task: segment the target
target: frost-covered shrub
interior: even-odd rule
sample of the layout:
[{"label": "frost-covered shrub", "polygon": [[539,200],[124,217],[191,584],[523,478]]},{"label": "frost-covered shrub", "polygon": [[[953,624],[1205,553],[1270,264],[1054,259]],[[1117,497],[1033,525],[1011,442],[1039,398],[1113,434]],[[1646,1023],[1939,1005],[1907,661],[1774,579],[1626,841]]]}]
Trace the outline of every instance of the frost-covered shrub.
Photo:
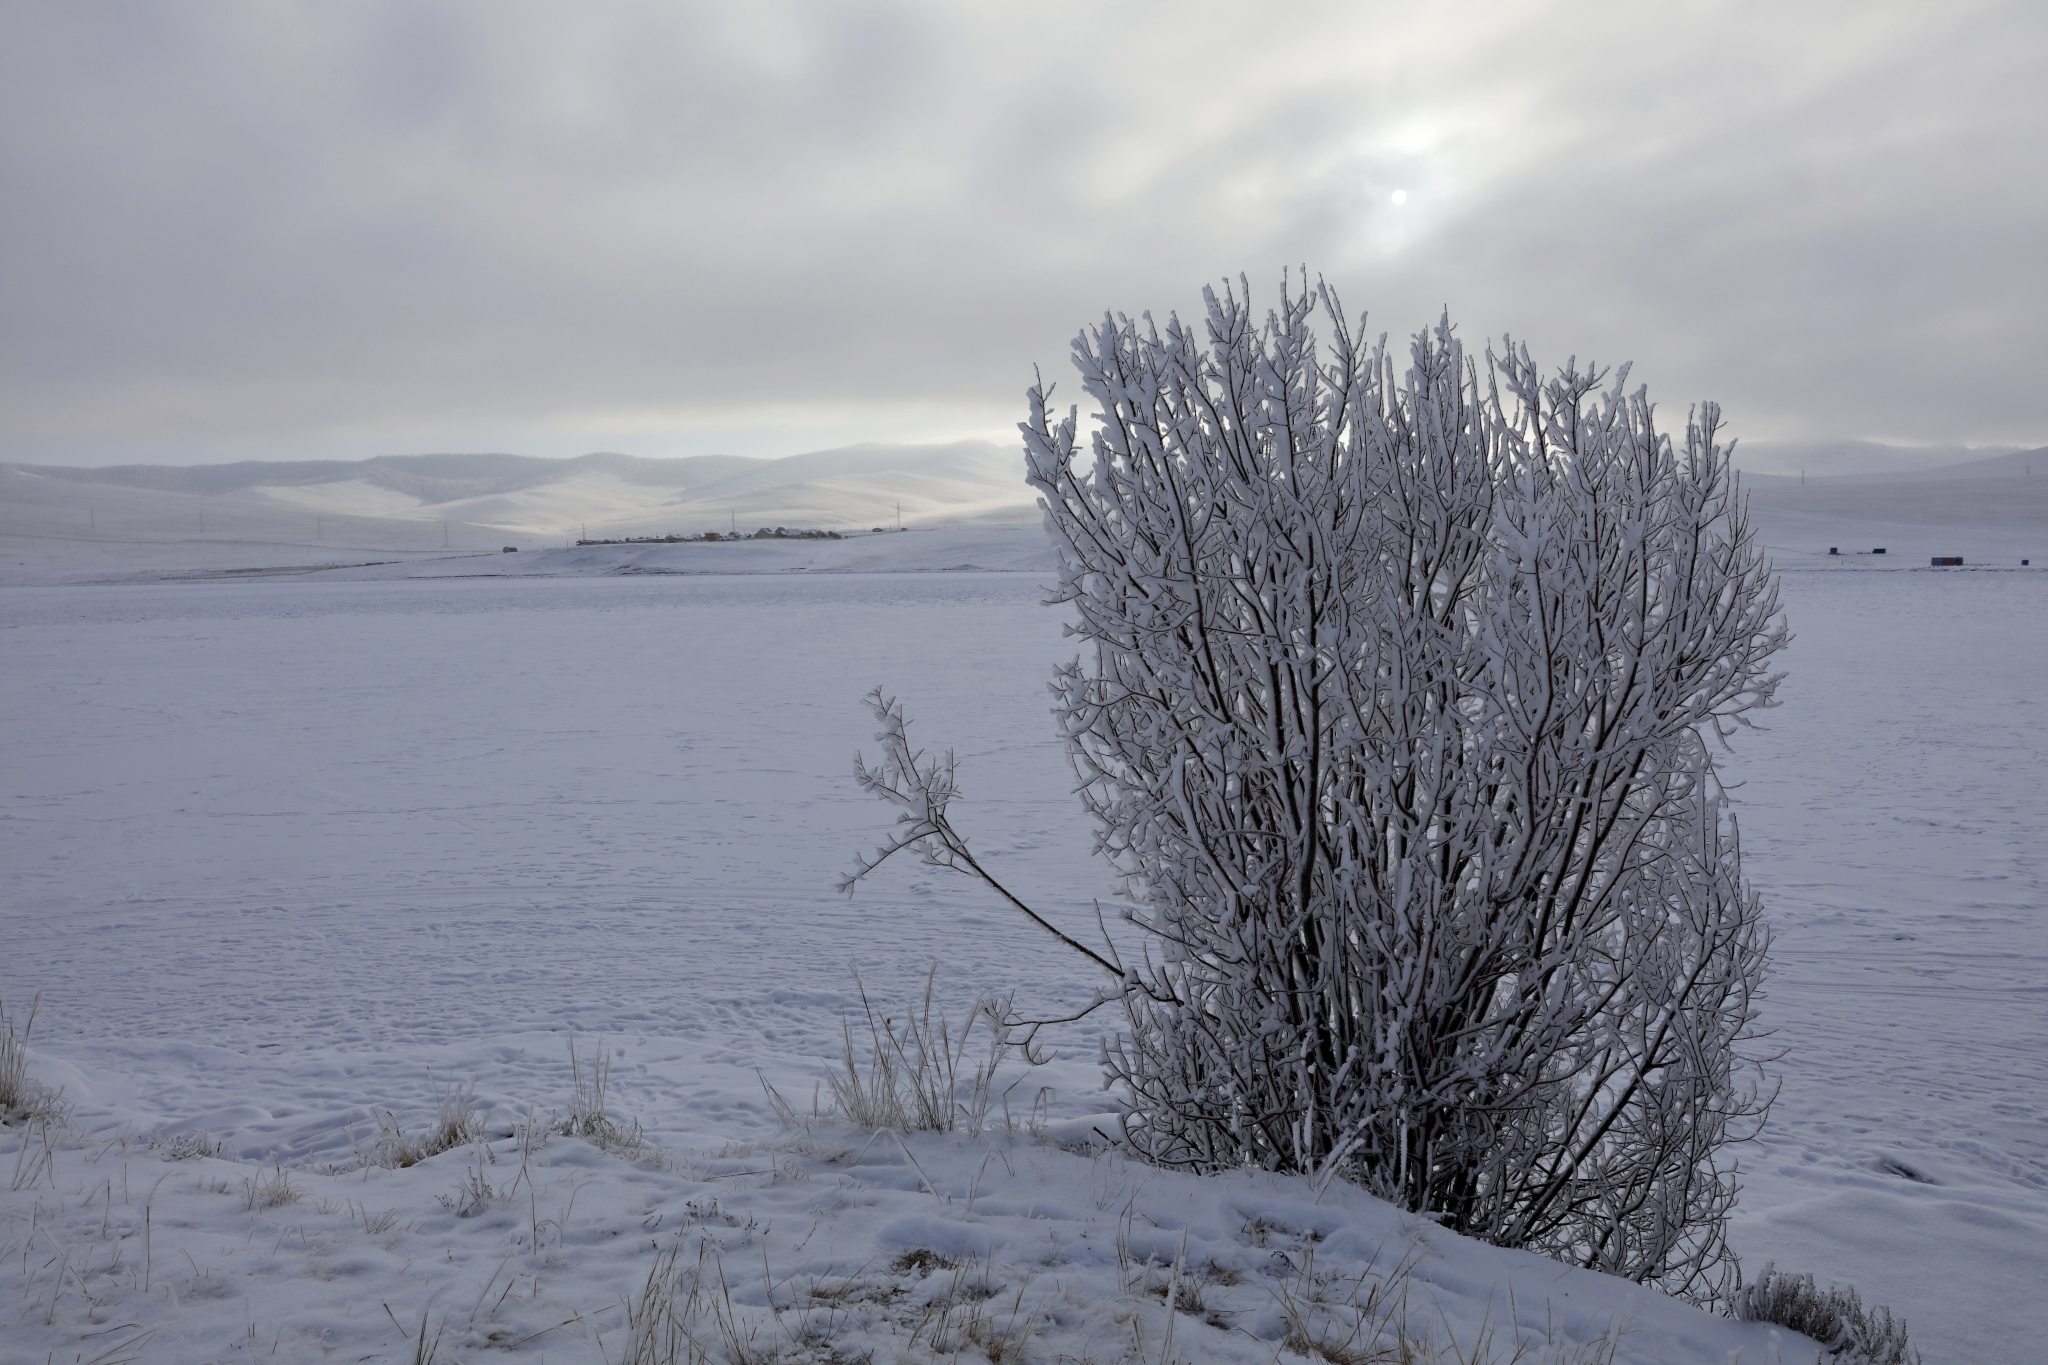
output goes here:
[{"label": "frost-covered shrub", "polygon": [[[1725,1286],[1724,1222],[1736,1185],[1716,1154],[1766,1107],[1739,1045],[1750,1035],[1768,939],[1709,751],[1774,694],[1769,658],[1786,640],[1769,565],[1750,532],[1712,405],[1702,405],[1675,446],[1625,376],[1569,366],[1546,380],[1521,347],[1470,359],[1446,321],[1413,339],[1406,371],[1321,289],[1289,295],[1261,321],[1237,291],[1209,292],[1206,329],[1112,316],[1077,339],[1074,356],[1098,423],[1087,444],[1035,386],[1023,433],[1062,568],[1057,591],[1088,651],[1055,677],[1055,715],[1132,921],[1151,942],[1140,968],[1061,936],[1112,974],[1130,1026],[1105,1059],[1127,1097],[1129,1144],[1152,1161],[1205,1170],[1246,1164],[1351,1180],[1459,1231],[1711,1299]],[[862,784],[902,806],[906,829],[844,885],[902,847],[980,877],[1050,930],[977,863],[947,821],[952,759],[920,765],[896,709],[876,698],[889,752]]]}]

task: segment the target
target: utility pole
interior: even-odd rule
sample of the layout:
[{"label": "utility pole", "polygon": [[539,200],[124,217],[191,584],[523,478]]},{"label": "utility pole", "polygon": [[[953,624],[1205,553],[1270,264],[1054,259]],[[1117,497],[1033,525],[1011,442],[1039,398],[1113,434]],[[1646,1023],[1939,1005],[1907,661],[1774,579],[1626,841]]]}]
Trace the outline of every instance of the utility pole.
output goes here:
[{"label": "utility pole", "polygon": [[900,531],[902,529],[901,506],[900,500],[895,503],[896,523],[896,530]]}]

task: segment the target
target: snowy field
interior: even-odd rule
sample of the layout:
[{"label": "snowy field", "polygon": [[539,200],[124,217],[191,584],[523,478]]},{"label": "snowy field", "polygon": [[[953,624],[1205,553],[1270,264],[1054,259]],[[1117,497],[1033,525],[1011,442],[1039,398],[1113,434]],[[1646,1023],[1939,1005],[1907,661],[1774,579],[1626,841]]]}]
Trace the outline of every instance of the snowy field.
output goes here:
[{"label": "snowy field", "polygon": [[[1082,997],[1092,982],[1057,946],[962,879],[892,866],[848,902],[830,886],[888,819],[847,775],[872,726],[857,699],[877,682],[904,695],[924,740],[962,755],[965,828],[1006,883],[1080,927],[1104,888],[1046,716],[1045,678],[1064,646],[1032,572],[1030,548],[962,530],[901,537],[912,573],[815,573],[875,564],[782,562],[764,545],[755,575],[707,577],[669,551],[551,552],[252,581],[14,587],[0,594],[1,998],[16,1015],[42,989],[32,1071],[75,1102],[72,1143],[1,1138],[0,1360],[415,1359],[422,1323],[444,1359],[626,1359],[629,1301],[665,1251],[724,1268],[731,1306],[698,1304],[697,1331],[795,1355],[821,1323],[873,1358],[1275,1360],[1308,1342],[1407,1330],[1450,1359],[1805,1362],[1814,1347],[1778,1331],[1720,1321],[1627,1285],[1462,1241],[1357,1195],[1264,1176],[1205,1182],[1135,1168],[1086,1144],[1101,1110],[1090,1025],[1060,1035],[1053,1065],[1011,1078],[1014,1125],[898,1141],[776,1121],[763,1078],[807,1117],[857,991],[899,1012],[937,962],[940,1002],[957,1022],[984,988],[1049,1008]],[[1769,1003],[1784,1089],[1764,1139],[1747,1150],[1737,1240],[1747,1266],[1809,1271],[1903,1312],[1929,1365],[2038,1361],[2048,1313],[2048,913],[2043,896],[2048,578],[2035,571],[1915,572],[1898,549],[1884,562],[1780,554],[1794,632],[1785,705],[1735,749],[1748,866],[1778,933]],[[486,1137],[401,1171],[361,1163],[383,1110],[416,1133],[433,1117],[436,1087],[474,1082]],[[611,1056],[608,1111],[661,1149],[533,1135],[572,1108],[570,1036]]]}]

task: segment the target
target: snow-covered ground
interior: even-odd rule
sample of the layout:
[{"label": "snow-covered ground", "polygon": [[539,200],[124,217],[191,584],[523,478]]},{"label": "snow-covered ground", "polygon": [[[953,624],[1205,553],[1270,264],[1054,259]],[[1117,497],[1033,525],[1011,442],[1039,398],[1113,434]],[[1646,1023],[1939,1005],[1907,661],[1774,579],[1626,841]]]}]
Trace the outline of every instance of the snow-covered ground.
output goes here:
[{"label": "snow-covered ground", "polygon": [[[962,755],[966,826],[1008,883],[1077,926],[1104,889],[1045,714],[1044,678],[1063,653],[1059,615],[1038,605],[1042,538],[973,526],[852,541],[562,550],[244,581],[9,588],[0,598],[0,856],[7,870],[0,996],[15,1013],[42,988],[33,1071],[73,1100],[82,1146],[1,1140],[0,1360],[89,1360],[146,1332],[135,1359],[411,1359],[420,1322],[442,1331],[442,1358],[622,1359],[628,1300],[665,1250],[721,1249],[735,1331],[786,1343],[833,1314],[843,1340],[876,1356],[1026,1340],[1023,1359],[1275,1359],[1290,1333],[1348,1332],[1369,1300],[1439,1346],[1559,1360],[1805,1361],[1796,1338],[1713,1319],[1635,1288],[1452,1238],[1359,1196],[1265,1176],[1199,1183],[1084,1149],[1100,1111],[1090,1022],[1064,1033],[1051,1066],[1013,1078],[1018,1131],[895,1139],[777,1123],[763,1078],[806,1114],[863,982],[897,1011],[939,962],[939,1001],[957,1022],[980,989],[1055,1008],[1092,984],[1072,960],[961,879],[895,867],[844,901],[830,883],[888,819],[847,777],[871,725],[857,697],[878,682],[905,696],[924,739]],[[1903,1311],[1928,1362],[2031,1362],[2048,1336],[2048,961],[2040,831],[2047,826],[2048,715],[2040,714],[2048,582],[2039,571],[1910,571],[1913,560],[1810,557],[1802,523],[1769,515],[1795,631],[1785,706],[1736,744],[1748,869],[1774,911],[1777,971],[1769,1005],[1785,1088],[1764,1139],[1748,1153],[1737,1240],[1748,1265],[1809,1270]],[[521,1144],[531,1118],[570,1104],[570,1036],[611,1053],[609,1112],[636,1118],[665,1155],[632,1162],[570,1135]],[[384,1108],[418,1132],[441,1086],[474,1080],[489,1139],[400,1171],[359,1164]],[[1168,1317],[1162,1296],[1175,1263],[1204,1306]],[[2026,530],[1989,528],[1981,552],[2017,550]],[[710,1341],[723,1330],[708,1299],[694,1321]]]}]

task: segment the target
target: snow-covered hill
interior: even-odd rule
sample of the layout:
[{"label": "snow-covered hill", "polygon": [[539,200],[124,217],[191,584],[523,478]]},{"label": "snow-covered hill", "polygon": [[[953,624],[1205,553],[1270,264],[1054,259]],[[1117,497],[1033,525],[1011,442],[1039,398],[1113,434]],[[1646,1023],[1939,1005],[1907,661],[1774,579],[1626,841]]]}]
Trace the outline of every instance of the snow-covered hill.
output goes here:
[{"label": "snow-covered hill", "polygon": [[140,466],[88,469],[1,465],[0,503],[34,502],[71,511],[106,505],[111,524],[139,533],[150,529],[183,534],[210,506],[221,526],[300,539],[320,516],[347,525],[366,519],[539,537],[603,536],[731,529],[737,525],[848,526],[1010,513],[1032,520],[1020,455],[979,440],[924,446],[868,444],[768,460],[719,456],[661,460],[602,453],[561,461],[504,455],[437,455],[379,458],[355,462],[260,462],[187,468]]},{"label": "snow-covered hill", "polygon": [[154,572],[288,568],[497,551],[509,543],[526,550],[592,539],[789,527],[869,532],[877,526],[1038,525],[1035,501],[1023,481],[1021,454],[975,440],[930,446],[866,445],[770,460],[717,457],[656,461],[609,454],[554,461],[511,456],[382,457],[377,460],[88,470],[0,464],[0,582],[71,580]]},{"label": "snow-covered hill", "polygon": [[1869,441],[1778,441],[1741,439],[1736,445],[1734,462],[1747,473],[1814,479],[1888,477],[1914,478],[1955,472],[1972,466],[1993,464],[2010,454],[2041,459],[2042,452],[2027,452],[2012,446],[1977,447],[1957,445],[1901,446]]},{"label": "snow-covered hill", "polygon": [[[641,567],[691,572],[768,568],[1021,567],[1045,563],[1034,498],[1022,479],[1021,454],[979,441],[929,446],[859,446],[768,460],[710,457],[668,461],[599,454],[561,462],[510,456],[387,457],[364,462],[73,470],[0,465],[0,583],[96,580],[159,573],[301,569],[319,566],[421,562],[447,555],[559,549],[576,541],[784,527],[863,533],[904,525],[929,534],[899,545],[810,543],[748,549],[634,551]],[[2048,452],[2025,451],[1928,470],[1844,477],[1744,475],[1759,529],[1768,544],[1787,557],[1887,549],[1883,568],[1925,563],[1934,555],[1962,555],[1973,564],[2041,561],[2048,548]],[[586,572],[625,561],[617,555],[554,560],[550,572]],[[531,559],[487,570],[466,559],[460,572],[536,572]],[[971,527],[991,533],[980,550],[949,548]]]}]

